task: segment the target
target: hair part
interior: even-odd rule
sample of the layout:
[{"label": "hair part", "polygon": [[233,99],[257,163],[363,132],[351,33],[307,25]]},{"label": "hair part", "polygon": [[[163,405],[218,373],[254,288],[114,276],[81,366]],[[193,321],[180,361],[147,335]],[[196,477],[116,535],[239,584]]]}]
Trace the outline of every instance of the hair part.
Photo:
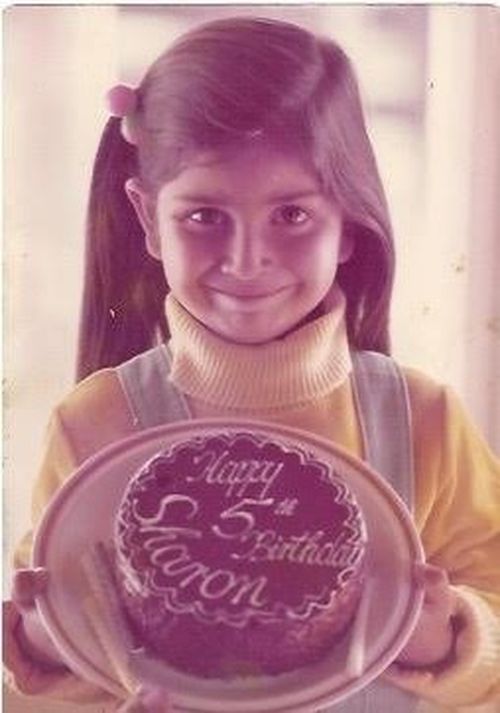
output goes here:
[{"label": "hair part", "polygon": [[302,28],[286,22],[257,18],[227,18],[200,26],[184,35],[154,62],[138,88],[137,110],[133,118],[138,147],[129,146],[120,135],[118,119],[108,121],[95,162],[88,219],[85,289],[80,338],[79,378],[103,366],[115,365],[168,336],[163,307],[167,286],[160,263],[147,256],[142,230],[124,192],[124,181],[136,174],[153,197],[164,183],[176,176],[199,152],[241,145],[258,135],[304,155],[316,169],[324,191],[341,207],[345,229],[354,240],[354,251],[349,261],[339,266],[337,280],[347,297],[347,328],[351,347],[389,353],[389,312],[394,270],[394,247],[386,200],[365,123],[355,75],[349,59],[334,41],[316,36]]}]

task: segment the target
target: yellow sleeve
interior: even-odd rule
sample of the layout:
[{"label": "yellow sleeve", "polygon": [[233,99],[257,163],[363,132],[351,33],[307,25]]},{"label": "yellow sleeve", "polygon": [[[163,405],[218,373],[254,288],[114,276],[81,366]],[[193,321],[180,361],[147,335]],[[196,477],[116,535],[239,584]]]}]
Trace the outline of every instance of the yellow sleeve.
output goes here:
[{"label": "yellow sleeve", "polygon": [[481,435],[465,413],[457,397],[448,389],[443,393],[440,459],[434,464],[434,472],[427,473],[436,483],[435,492],[436,496],[422,531],[422,537],[428,557],[436,564],[446,569],[453,584],[459,585],[463,584],[478,590],[496,611],[500,614],[500,462],[491,451]]},{"label": "yellow sleeve", "polygon": [[[76,468],[77,464],[74,452],[57,408],[53,413],[48,426],[46,436],[46,450],[38,476],[34,486],[32,497],[32,521],[33,527],[39,522],[46,506],[62,484]],[[16,548],[14,555],[14,568],[29,567],[31,554],[33,533],[31,529],[24,537]]]},{"label": "yellow sleeve", "polygon": [[[32,502],[32,516],[33,528],[39,522],[47,505],[63,483],[86,457],[115,438],[119,438],[127,427],[128,414],[122,415],[123,408],[120,402],[117,407],[118,415],[106,420],[107,413],[103,409],[102,402],[113,404],[111,389],[117,390],[109,376],[97,376],[92,381],[78,386],[66,401],[54,411],[47,428],[45,452],[40,470],[34,486]],[[32,696],[39,695],[49,699],[74,701],[79,703],[102,702],[112,700],[110,694],[79,678],[67,668],[50,669],[32,660],[22,647],[19,632],[21,617],[11,602],[4,602],[3,613],[4,643],[3,652],[6,682],[12,689],[21,694]],[[14,566],[18,568],[30,566],[33,534],[31,530],[21,541],[14,554]],[[109,432],[92,417],[98,414],[103,414]],[[113,418],[114,430],[108,425]],[[126,423],[122,428],[120,418]],[[94,388],[97,381],[100,388]]]},{"label": "yellow sleeve", "polygon": [[[128,406],[115,373],[113,369],[103,369],[79,383],[54,411],[48,425],[45,442],[45,453],[39,473],[34,486],[32,497],[32,525],[36,526],[50,500],[68,477],[83,461],[109,444],[130,434],[134,426]],[[32,533],[28,532],[17,548],[14,557],[14,564],[17,568],[29,565],[32,542]]]},{"label": "yellow sleeve", "polygon": [[391,677],[394,683],[446,706],[465,706],[500,700],[500,463],[470,420],[452,391],[445,389],[425,406],[416,399],[413,404],[422,410],[415,413],[415,439],[417,482],[417,520],[428,561],[445,569],[457,595],[457,614],[463,627],[458,636],[455,662],[439,674],[418,671],[392,672]]}]

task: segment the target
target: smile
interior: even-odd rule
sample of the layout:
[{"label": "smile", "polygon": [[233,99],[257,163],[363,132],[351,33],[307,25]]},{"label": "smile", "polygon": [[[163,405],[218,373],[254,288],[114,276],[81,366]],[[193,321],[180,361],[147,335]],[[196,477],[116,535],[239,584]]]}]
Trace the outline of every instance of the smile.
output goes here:
[{"label": "smile", "polygon": [[226,290],[222,290],[215,288],[209,288],[212,292],[215,299],[221,303],[230,306],[253,308],[257,308],[283,296],[291,290],[291,286],[278,287],[268,291],[253,290],[249,289]]}]

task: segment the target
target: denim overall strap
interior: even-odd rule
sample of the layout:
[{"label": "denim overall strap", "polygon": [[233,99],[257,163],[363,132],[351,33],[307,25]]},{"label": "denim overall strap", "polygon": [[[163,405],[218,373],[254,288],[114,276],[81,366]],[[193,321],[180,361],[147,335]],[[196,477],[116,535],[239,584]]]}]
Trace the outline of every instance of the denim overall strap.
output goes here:
[{"label": "denim overall strap", "polygon": [[[397,365],[391,358],[372,352],[356,352],[352,354],[353,366],[353,391],[363,439],[365,458],[372,468],[385,478],[402,498],[411,512],[413,505],[413,458],[411,414],[406,382]],[[417,709],[418,700],[414,695],[390,685],[380,678],[345,701],[322,710],[322,713],[412,713]]]},{"label": "denim overall strap", "polygon": [[398,493],[412,513],[414,502],[414,475],[411,412],[406,382],[396,362],[391,358],[379,353],[365,351],[352,353],[353,367],[353,389],[363,440],[365,459],[377,473],[383,476]]},{"label": "denim overall strap", "polygon": [[117,367],[117,374],[137,426],[144,429],[165,423],[191,419],[188,405],[184,396],[168,379],[171,365],[171,356],[166,345],[161,344],[125,362]]}]

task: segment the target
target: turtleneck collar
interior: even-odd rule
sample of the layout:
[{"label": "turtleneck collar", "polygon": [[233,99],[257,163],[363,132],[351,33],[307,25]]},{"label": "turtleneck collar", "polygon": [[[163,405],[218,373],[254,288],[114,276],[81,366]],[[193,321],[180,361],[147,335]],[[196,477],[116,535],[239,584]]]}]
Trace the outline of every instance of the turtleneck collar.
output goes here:
[{"label": "turtleneck collar", "polygon": [[326,395],[345,380],[351,370],[351,362],[345,327],[345,298],[340,289],[336,288],[332,297],[332,308],[330,312],[302,326],[282,338],[260,345],[245,345],[232,343],[213,333],[192,317],[172,295],[167,296],[166,311],[171,337],[169,347],[172,355],[171,380],[182,391],[192,398],[226,408],[270,410],[298,406]]}]

